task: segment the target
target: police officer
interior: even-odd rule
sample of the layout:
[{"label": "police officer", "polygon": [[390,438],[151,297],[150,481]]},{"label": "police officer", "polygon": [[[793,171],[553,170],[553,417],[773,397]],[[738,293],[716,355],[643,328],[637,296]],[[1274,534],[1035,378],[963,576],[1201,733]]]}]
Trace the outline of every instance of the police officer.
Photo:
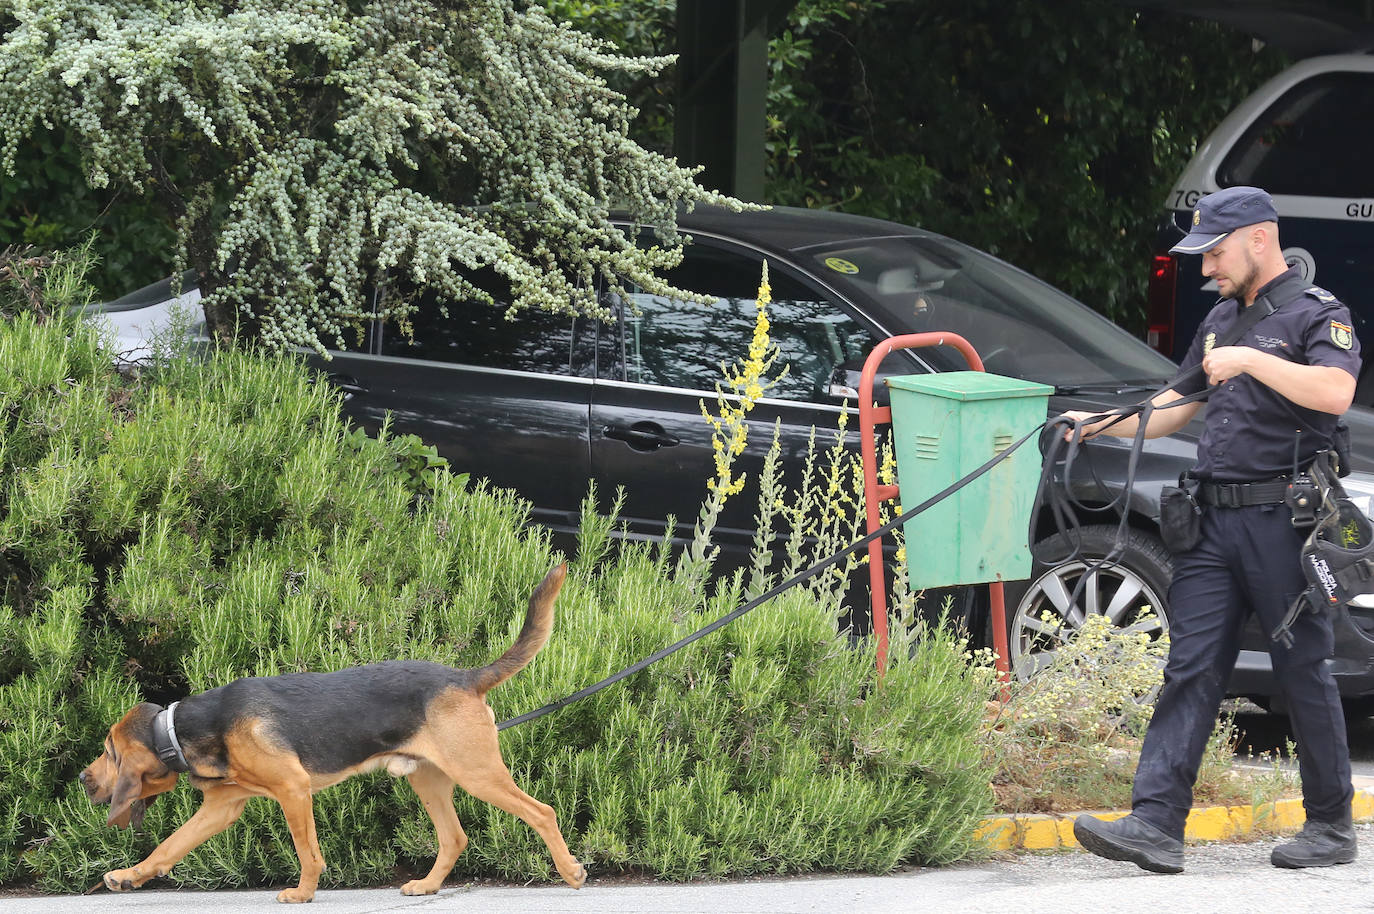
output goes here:
[{"label": "police officer", "polygon": [[[1199,765],[1237,656],[1243,623],[1252,611],[1266,633],[1277,629],[1293,597],[1308,586],[1298,560],[1307,531],[1295,527],[1284,499],[1289,474],[1331,445],[1338,418],[1352,403],[1361,360],[1348,309],[1326,290],[1309,285],[1284,261],[1277,233],[1277,214],[1269,195],[1256,187],[1231,187],[1201,198],[1193,214],[1192,231],[1171,250],[1202,255],[1202,275],[1216,280],[1222,298],[1204,320],[1181,367],[1180,383],[1154,398],[1145,436],[1165,436],[1183,427],[1200,410],[1200,401],[1166,407],[1190,393],[1211,389],[1193,475],[1199,480],[1200,536],[1195,546],[1176,556],[1170,592],[1170,652],[1160,693],[1135,774],[1131,815],[1112,821],[1081,815],[1074,824],[1075,838],[1091,852],[1165,874],[1182,872],[1184,829]],[[1355,860],[1356,840],[1351,821],[1352,783],[1344,720],[1337,687],[1324,661],[1334,650],[1330,615],[1304,612],[1292,627],[1292,644],[1270,643],[1270,654],[1298,745],[1306,824],[1294,840],[1273,850],[1270,862],[1281,867],[1326,866]],[[1101,433],[1134,438],[1140,418],[1134,416],[1107,428],[1110,419],[1087,423],[1088,413],[1070,413],[1087,437]],[[1276,309],[1253,325],[1235,345],[1219,345],[1250,307]]]}]

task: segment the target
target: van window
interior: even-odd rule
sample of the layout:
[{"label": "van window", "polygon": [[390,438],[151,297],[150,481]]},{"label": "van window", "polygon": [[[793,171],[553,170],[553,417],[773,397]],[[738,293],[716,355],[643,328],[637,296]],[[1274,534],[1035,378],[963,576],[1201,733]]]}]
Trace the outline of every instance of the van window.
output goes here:
[{"label": "van window", "polygon": [[1355,198],[1374,197],[1374,170],[1368,163],[1369,151],[1374,141],[1374,73],[1336,72],[1316,76],[1289,89],[1243,134],[1221,164],[1217,176],[1220,186],[1251,185],[1266,188],[1271,194]]}]

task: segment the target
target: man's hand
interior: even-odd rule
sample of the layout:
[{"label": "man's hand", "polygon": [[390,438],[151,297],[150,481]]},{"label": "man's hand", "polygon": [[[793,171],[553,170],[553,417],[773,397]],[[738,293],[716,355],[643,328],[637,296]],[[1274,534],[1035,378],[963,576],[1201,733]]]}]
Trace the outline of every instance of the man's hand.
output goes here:
[{"label": "man's hand", "polygon": [[1274,354],[1243,346],[1230,346],[1215,348],[1203,358],[1202,365],[1212,385],[1222,384],[1242,374],[1248,375],[1299,406],[1336,415],[1343,413],[1352,404],[1356,387],[1356,378],[1343,368],[1321,365],[1306,365],[1286,360]]},{"label": "man's hand", "polygon": [[[1145,437],[1155,438],[1171,434],[1183,427],[1196,413],[1201,406],[1201,402],[1192,402],[1164,409],[1182,396],[1171,388],[1153,397],[1154,409],[1149,416]],[[1086,421],[1104,414],[1079,411],[1066,411],[1063,416],[1086,424],[1080,426],[1083,440],[1104,434],[1119,438],[1131,439],[1137,435],[1140,417],[1139,413],[1124,415],[1108,415],[1093,422]],[[1065,441],[1072,441],[1073,427],[1065,429]]]},{"label": "man's hand", "polygon": [[[1086,440],[1097,434],[1116,417],[1108,417],[1092,423],[1083,424],[1081,428],[1081,440]],[[1076,425],[1101,414],[1077,410],[1064,412],[1062,417],[1074,420]],[[1063,437],[1065,441],[1072,441],[1074,433],[1074,426],[1066,426]]]},{"label": "man's hand", "polygon": [[1255,355],[1263,355],[1258,350],[1244,346],[1226,346],[1213,349],[1203,358],[1202,365],[1211,385],[1221,384],[1241,374],[1250,373]]}]

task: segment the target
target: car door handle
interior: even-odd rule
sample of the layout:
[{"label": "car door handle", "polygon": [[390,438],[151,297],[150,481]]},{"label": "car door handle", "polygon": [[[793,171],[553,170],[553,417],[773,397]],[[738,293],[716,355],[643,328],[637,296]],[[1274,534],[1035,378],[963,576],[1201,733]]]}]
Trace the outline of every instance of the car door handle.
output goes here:
[{"label": "car door handle", "polygon": [[359,394],[367,393],[369,389],[355,378],[349,375],[336,373],[329,373],[327,377],[331,384],[346,394],[346,398]]},{"label": "car door handle", "polygon": [[634,450],[645,452],[651,452],[663,447],[671,447],[680,444],[680,439],[665,432],[662,427],[652,422],[638,422],[631,426],[609,425],[603,427],[603,437],[624,441]]}]

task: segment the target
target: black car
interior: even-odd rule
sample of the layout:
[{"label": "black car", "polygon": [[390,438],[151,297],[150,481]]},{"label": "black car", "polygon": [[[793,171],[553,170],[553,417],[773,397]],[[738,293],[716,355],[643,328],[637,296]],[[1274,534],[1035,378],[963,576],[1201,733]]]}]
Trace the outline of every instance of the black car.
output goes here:
[{"label": "black car", "polygon": [[[457,468],[518,491],[533,503],[535,520],[559,532],[575,531],[589,479],[607,501],[623,485],[625,530],[629,537],[661,538],[669,515],[684,520],[677,533],[688,536],[714,468],[711,436],[700,403],[713,404],[722,364],[744,357],[754,329],[755,300],[765,260],[772,288],[771,334],[788,366],[787,376],[754,408],[742,470],[756,475],[778,421],[785,464],[803,460],[812,428],[833,430],[847,410],[849,437],[857,448],[856,390],[864,358],[880,338],[928,329],[957,333],[972,342],[988,371],[1054,386],[1050,414],[1070,409],[1103,410],[1139,401],[1174,375],[1175,364],[1080,303],[1015,267],[954,240],[913,227],[836,213],[782,208],[741,214],[706,208],[681,216],[679,228],[692,238],[682,264],[665,276],[669,284],[714,298],[707,306],[630,289],[629,301],[607,294],[615,322],[543,313],[516,316],[478,301],[424,309],[413,320],[413,338],[378,321],[355,351],[339,351],[316,364],[348,395],[345,409],[365,427],[377,428],[389,413],[394,431],[419,435]],[[1166,628],[1170,557],[1158,537],[1158,495],[1194,461],[1197,423],[1176,435],[1147,442],[1126,505],[1130,533],[1116,565],[1093,570],[1115,541],[1119,516],[1110,506],[1125,487],[1129,443],[1110,439],[1089,443],[1067,488],[1080,503],[1081,553],[1069,562],[1047,511],[1032,522],[1036,566],[1031,579],[1006,588],[1012,663],[1026,674],[1055,646],[1061,627],[1078,628],[1086,613],[1107,613],[1118,626],[1137,625],[1161,635]],[[1347,697],[1374,694],[1374,610],[1356,609],[1338,628],[1337,679]],[[1233,692],[1263,698],[1276,693],[1266,649],[1269,637],[1252,624],[1232,685]],[[1367,506],[1374,490],[1374,413],[1356,408],[1349,415],[1356,455],[1348,489]],[[944,347],[895,352],[881,366],[885,376],[966,369],[959,353]],[[715,536],[722,547],[746,551],[753,539],[752,498],[730,503]],[[973,624],[986,618],[985,587],[963,592],[962,611]],[[105,307],[123,321],[142,312],[133,299]],[[1090,577],[1071,606],[1070,595],[1087,569]]]}]

